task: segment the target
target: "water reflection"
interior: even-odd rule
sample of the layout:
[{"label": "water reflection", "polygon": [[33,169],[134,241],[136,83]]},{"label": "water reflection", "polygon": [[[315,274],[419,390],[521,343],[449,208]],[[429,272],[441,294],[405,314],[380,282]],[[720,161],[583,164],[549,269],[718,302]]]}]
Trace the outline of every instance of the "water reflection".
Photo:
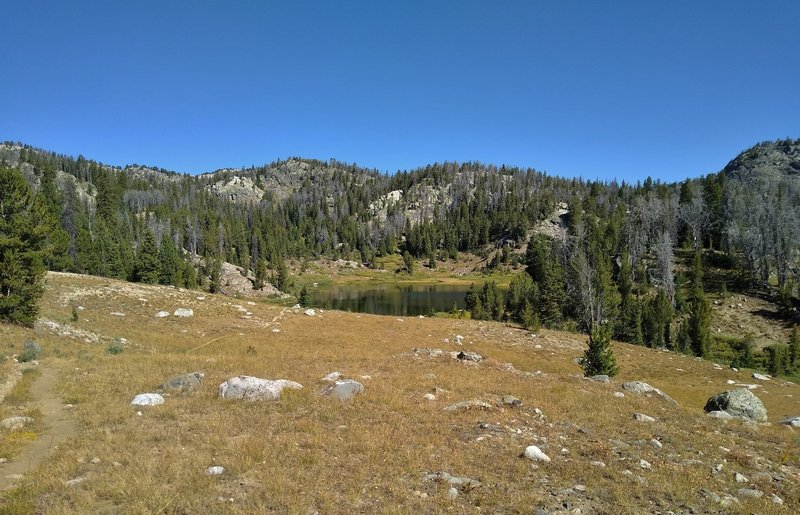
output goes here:
[{"label": "water reflection", "polygon": [[349,284],[322,288],[312,293],[313,306],[322,308],[384,315],[405,316],[427,315],[434,311],[448,311],[454,308],[463,309],[465,297],[469,285],[414,284],[410,285],[379,285]]}]

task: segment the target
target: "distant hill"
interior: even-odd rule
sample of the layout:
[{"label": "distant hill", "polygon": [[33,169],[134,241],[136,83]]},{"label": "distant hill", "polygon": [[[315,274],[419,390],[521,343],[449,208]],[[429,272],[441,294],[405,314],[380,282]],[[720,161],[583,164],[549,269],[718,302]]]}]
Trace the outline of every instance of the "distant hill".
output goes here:
[{"label": "distant hill", "polygon": [[800,140],[785,139],[773,142],[766,142],[760,143],[743,152],[725,166],[722,172],[729,177],[748,181],[763,178],[778,180],[788,177],[797,180],[800,176]]}]

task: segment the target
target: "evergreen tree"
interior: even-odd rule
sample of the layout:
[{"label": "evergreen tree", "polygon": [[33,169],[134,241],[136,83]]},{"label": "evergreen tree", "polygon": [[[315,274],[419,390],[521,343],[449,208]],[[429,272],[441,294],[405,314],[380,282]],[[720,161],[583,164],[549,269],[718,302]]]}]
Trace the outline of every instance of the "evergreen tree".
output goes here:
[{"label": "evergreen tree", "polygon": [[38,315],[38,302],[43,293],[43,280],[46,272],[45,262],[48,252],[46,242],[51,220],[44,199],[34,195],[20,172],[6,167],[0,167],[0,320],[28,326],[32,325]]},{"label": "evergreen tree", "polygon": [[767,371],[774,376],[785,375],[791,370],[790,361],[790,354],[788,346],[781,344],[774,344],[764,348],[767,355]]},{"label": "evergreen tree", "polygon": [[209,279],[209,291],[212,293],[218,293],[221,291],[222,263],[220,259],[213,257],[207,259],[207,272]]},{"label": "evergreen tree", "polygon": [[414,260],[410,252],[406,250],[403,254],[404,269],[407,274],[412,275],[414,271]]},{"label": "evergreen tree", "polygon": [[159,277],[161,269],[159,261],[159,250],[154,237],[152,233],[149,229],[145,229],[136,257],[136,276],[140,282],[155,284],[159,283]]},{"label": "evergreen tree", "polygon": [[272,284],[279,290],[283,292],[287,290],[290,287],[289,280],[288,270],[284,261],[281,258],[277,263],[275,271],[272,277]]},{"label": "evergreen tree", "polygon": [[176,248],[166,231],[162,237],[160,249],[159,250],[159,259],[160,263],[159,280],[160,284],[180,286],[184,283],[182,272],[181,259]]},{"label": "evergreen tree", "polygon": [[800,329],[796,324],[792,330],[789,342],[789,354],[790,364],[792,369],[796,370],[800,369]]},{"label": "evergreen tree", "polygon": [[596,375],[607,375],[611,377],[615,376],[619,370],[611,346],[611,330],[607,323],[600,325],[596,325],[590,330],[588,346],[582,359],[582,366],[585,376],[590,377]]},{"label": "evergreen tree", "polygon": [[260,290],[264,287],[267,280],[267,270],[266,261],[263,259],[258,259],[256,268],[255,277],[253,288],[256,290]]},{"label": "evergreen tree", "polygon": [[301,307],[309,307],[311,304],[311,296],[308,290],[306,285],[303,285],[300,291],[298,298],[298,302]]},{"label": "evergreen tree", "polygon": [[691,348],[695,356],[706,357],[710,355],[711,339],[711,333],[710,329],[711,317],[711,306],[702,288],[695,288],[693,292],[693,298],[691,304],[687,330]]}]

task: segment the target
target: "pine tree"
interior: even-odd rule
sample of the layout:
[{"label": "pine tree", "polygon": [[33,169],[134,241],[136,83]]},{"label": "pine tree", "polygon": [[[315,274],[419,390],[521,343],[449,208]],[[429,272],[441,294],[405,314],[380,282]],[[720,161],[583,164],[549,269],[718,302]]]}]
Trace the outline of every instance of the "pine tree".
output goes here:
[{"label": "pine tree", "polygon": [[46,242],[51,220],[44,199],[34,195],[21,173],[6,167],[0,167],[0,320],[31,326],[38,315],[38,302],[44,291],[43,282],[46,270],[45,262],[48,252]]},{"label": "pine tree", "polygon": [[309,307],[311,304],[311,296],[308,290],[306,285],[303,285],[300,291],[298,298],[298,302],[301,307]]},{"label": "pine tree", "polygon": [[710,329],[711,317],[711,309],[710,304],[705,294],[701,288],[695,288],[693,292],[693,297],[690,309],[690,313],[687,330],[691,348],[695,356],[704,357],[708,357],[710,353],[711,341],[711,333]]},{"label": "pine tree", "polygon": [[159,253],[160,268],[159,275],[159,283],[166,285],[172,285],[179,286],[184,282],[182,275],[181,259],[175,246],[169,235],[165,232],[162,237]]},{"label": "pine tree", "polygon": [[207,259],[207,272],[209,279],[209,291],[212,293],[219,293],[221,290],[222,264],[220,259],[212,257]]},{"label": "pine tree", "polygon": [[789,351],[790,361],[791,367],[795,370],[800,369],[800,329],[796,324],[792,330],[789,342]]},{"label": "pine tree", "polygon": [[263,259],[258,259],[256,268],[255,277],[253,288],[256,290],[261,290],[265,285],[267,278],[267,270],[266,261]]},{"label": "pine tree", "polygon": [[136,258],[136,276],[140,282],[155,284],[159,283],[159,277],[161,269],[159,261],[159,250],[154,237],[152,233],[149,229],[145,229],[138,251]]},{"label": "pine tree", "polygon": [[611,330],[607,323],[600,325],[596,325],[590,330],[588,346],[582,360],[582,366],[585,376],[590,377],[596,375],[607,375],[611,377],[615,376],[619,370],[611,346]]}]

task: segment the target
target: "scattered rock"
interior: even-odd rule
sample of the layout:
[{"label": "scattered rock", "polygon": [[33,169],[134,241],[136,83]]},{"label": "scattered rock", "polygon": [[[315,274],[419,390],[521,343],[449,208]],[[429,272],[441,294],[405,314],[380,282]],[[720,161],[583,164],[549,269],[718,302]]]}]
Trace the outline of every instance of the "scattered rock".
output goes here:
[{"label": "scattered rock", "polygon": [[344,380],[337,380],[322,390],[319,394],[326,396],[332,396],[341,400],[347,400],[352,399],[355,395],[365,394],[365,388],[363,384],[351,379]]},{"label": "scattered rock", "polygon": [[225,468],[221,466],[211,466],[206,469],[206,474],[212,476],[216,476],[221,475],[225,472]]},{"label": "scattered rock", "polygon": [[448,497],[452,500],[456,499],[457,498],[459,494],[458,490],[454,487],[450,487],[448,490]]},{"label": "scattered rock", "polygon": [[155,318],[164,318],[169,316],[169,312],[165,311],[161,310],[163,311],[159,311],[155,314]]},{"label": "scattered rock", "polygon": [[238,376],[229,379],[221,384],[218,389],[219,396],[225,399],[268,400],[278,400],[283,390],[287,388],[292,389],[301,389],[302,385],[296,382],[283,379],[273,380],[265,379],[249,376]]},{"label": "scattered rock", "polygon": [[126,316],[126,314],[121,312],[111,312],[110,314],[111,316],[124,317]]},{"label": "scattered rock", "polygon": [[475,409],[491,409],[494,407],[492,405],[484,401],[476,399],[467,400],[452,404],[444,408],[444,411],[455,411]]},{"label": "scattered rock", "polygon": [[341,378],[342,377],[342,373],[337,371],[335,371],[328,374],[321,379],[322,382],[335,382]]},{"label": "scattered rock", "polygon": [[609,383],[611,378],[607,375],[596,375],[591,377],[591,380],[598,382]]},{"label": "scattered rock", "polygon": [[598,460],[595,460],[590,462],[590,465],[595,466],[601,468],[605,468],[606,466],[607,465],[603,462]]},{"label": "scattered rock", "polygon": [[737,472],[736,474],[735,472],[735,481],[738,483],[745,483],[749,482],[747,478],[743,475],[742,474]]},{"label": "scattered rock", "polygon": [[69,487],[74,487],[86,481],[88,478],[84,476],[82,476],[64,482],[65,485]]},{"label": "scattered rock", "polygon": [[730,379],[729,378],[726,382],[726,384],[730,385],[735,384],[735,381]]},{"label": "scattered rock", "polygon": [[784,419],[779,422],[779,424],[786,425],[792,427],[800,427],[800,416],[792,416],[794,417],[789,417]]},{"label": "scattered rock", "polygon": [[707,414],[710,418],[715,418],[723,420],[731,420],[735,418],[730,413],[723,411],[712,411]]},{"label": "scattered rock", "polygon": [[534,445],[526,447],[524,454],[525,457],[533,461],[550,462],[550,458],[538,447]]},{"label": "scattered rock", "polygon": [[196,388],[199,387],[204,377],[204,373],[200,371],[173,377],[161,384],[158,388],[161,391],[165,391],[169,390],[174,391],[192,391]]},{"label": "scattered rock", "polygon": [[661,390],[641,381],[631,381],[622,383],[622,389],[628,391],[649,397],[654,395],[674,404],[677,404],[677,402]]},{"label": "scattered rock", "polygon": [[762,374],[755,372],[751,375],[754,379],[764,381],[768,381],[772,378],[768,375]]},{"label": "scattered rock", "polygon": [[316,311],[313,309],[309,309],[311,308],[304,310],[304,314],[310,317],[312,317],[316,316]]},{"label": "scattered rock", "polygon": [[430,393],[426,393],[423,398],[426,400],[431,401],[435,401],[437,398],[434,394]]},{"label": "scattered rock", "polygon": [[762,497],[764,495],[762,491],[757,489],[741,488],[736,491],[736,492],[739,497],[748,498],[753,498],[757,499]]},{"label": "scattered rock", "polygon": [[157,393],[145,393],[136,395],[130,404],[138,406],[152,406],[161,405],[165,403],[164,397]]},{"label": "scattered rock", "polygon": [[468,352],[461,351],[456,354],[456,359],[463,361],[475,362],[476,363],[481,362],[484,358],[479,354],[475,352],[466,351]]},{"label": "scattered rock", "polygon": [[731,415],[744,417],[759,422],[767,422],[767,412],[762,402],[750,391],[746,389],[737,389],[721,393],[710,398],[703,409],[707,412],[718,411],[725,411]]},{"label": "scattered rock", "polygon": [[645,470],[650,470],[652,469],[652,465],[647,461],[643,459],[640,459],[639,465],[641,466],[639,467]]},{"label": "scattered rock", "polygon": [[4,429],[8,429],[12,431],[18,430],[34,422],[33,418],[25,416],[14,416],[3,419],[0,424]]},{"label": "scattered rock", "polygon": [[480,481],[466,477],[461,477],[453,476],[445,471],[429,474],[423,477],[423,481],[429,482],[431,481],[435,482],[446,483],[455,488],[463,492],[467,492],[473,489],[480,487],[481,485]]},{"label": "scattered rock", "polygon": [[657,421],[653,417],[640,413],[634,413],[633,418],[638,421],[643,422],[653,422]]},{"label": "scattered rock", "polygon": [[613,396],[619,398],[624,398],[625,396],[623,392],[615,392],[614,391]]},{"label": "scattered rock", "polygon": [[771,499],[774,504],[779,505],[783,505],[784,503],[783,499],[774,494],[775,493],[771,494]]},{"label": "scattered rock", "polygon": [[181,317],[183,318],[188,317],[192,317],[193,315],[193,310],[189,308],[179,308],[174,311],[173,315],[176,317]]},{"label": "scattered rock", "polygon": [[99,458],[95,457],[89,462],[92,464],[97,464],[101,463],[101,460]]},{"label": "scattered rock", "polygon": [[513,396],[509,395],[505,395],[502,399],[502,403],[505,405],[514,407],[518,407],[522,405],[522,401],[519,399]]}]

